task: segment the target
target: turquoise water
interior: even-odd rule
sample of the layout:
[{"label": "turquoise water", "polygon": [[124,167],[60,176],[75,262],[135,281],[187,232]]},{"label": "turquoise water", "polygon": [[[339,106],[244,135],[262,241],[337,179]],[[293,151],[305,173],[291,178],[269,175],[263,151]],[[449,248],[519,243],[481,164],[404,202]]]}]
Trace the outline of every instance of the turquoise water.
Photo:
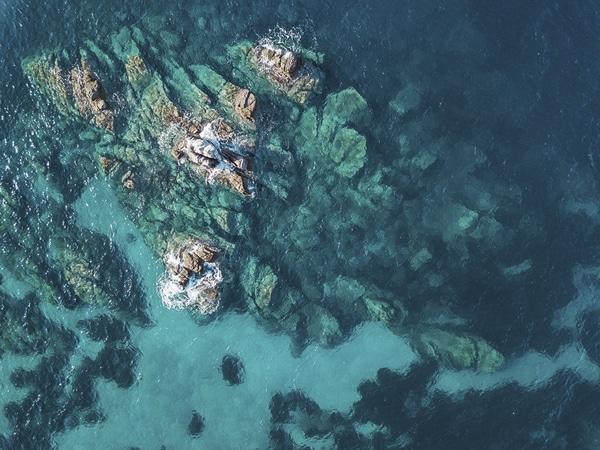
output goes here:
[{"label": "turquoise water", "polygon": [[592,1],[553,2],[389,1],[244,1],[122,2],[0,0],[0,249],[0,449],[484,449],[594,449],[600,447],[600,307],[598,148],[599,10]]},{"label": "turquoise water", "polygon": [[[105,423],[93,428],[83,427],[56,437],[58,448],[111,448],[117,441],[124,447],[152,448],[158,441],[169,448],[200,446],[208,448],[267,448],[270,422],[269,402],[275,393],[299,390],[316,399],[323,408],[347,412],[359,397],[356,389],[362,380],[374,377],[379,366],[404,371],[417,359],[406,341],[374,323],[368,323],[359,329],[343,344],[333,349],[309,345],[298,358],[291,354],[291,343],[288,337],[266,333],[248,314],[231,314],[201,328],[185,314],[164,308],[155,290],[161,269],[140,239],[129,245],[124,237],[136,230],[123,213],[106,185],[92,181],[75,206],[81,225],[109,235],[123,250],[142,277],[145,288],[149,294],[149,309],[154,325],[150,330],[132,330],[132,343],[142,355],[135,371],[136,385],[124,392],[112,383],[101,382],[96,385],[102,411],[114,411]],[[224,354],[235,354],[245,362],[246,380],[241,386],[230,386],[221,379],[220,363]],[[201,410],[206,422],[206,431],[196,441],[187,434],[187,423],[195,409]],[[108,208],[110,216],[103,211]]]}]

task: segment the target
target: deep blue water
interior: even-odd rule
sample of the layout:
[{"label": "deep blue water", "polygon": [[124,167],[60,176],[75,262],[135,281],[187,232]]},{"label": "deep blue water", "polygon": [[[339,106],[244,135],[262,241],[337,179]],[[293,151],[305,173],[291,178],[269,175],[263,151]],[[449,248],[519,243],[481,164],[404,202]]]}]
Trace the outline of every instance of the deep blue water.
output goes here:
[{"label": "deep blue water", "polygon": [[[80,448],[325,449],[589,449],[600,448],[600,235],[599,142],[600,10],[594,2],[388,1],[188,1],[166,6],[163,2],[44,2],[0,0],[0,204],[3,209],[0,225],[0,449]],[[236,246],[227,256],[221,311],[210,318],[164,308],[156,286],[164,270],[160,256],[152,250],[139,215],[90,160],[97,150],[81,122],[68,122],[25,77],[20,61],[43,50],[61,50],[71,59],[87,40],[110,43],[109,36],[126,26],[150,35],[152,16],[167,18],[162,26],[181,40],[175,53],[143,47],[143,56],[159,77],[168,78],[168,57],[185,67],[202,63],[241,83],[219,48],[242,39],[259,40],[280,26],[307,48],[325,54],[323,95],[313,103],[320,109],[326,95],[354,87],[371,109],[368,125],[358,129],[367,142],[367,162],[353,179],[307,176],[314,161],[293,135],[298,120],[269,96],[257,122],[259,139],[255,171],[259,185],[256,198],[235,210],[249,222],[243,233],[218,232],[220,237]],[[428,329],[441,329],[483,339],[504,356],[504,364],[490,374],[478,367],[453,367],[440,357],[427,357],[416,343]],[[276,301],[298,294],[304,297],[289,314],[300,319],[292,328],[284,318],[267,317],[246,301],[243,271],[249,256],[257,257],[277,274]],[[98,303],[71,289],[55,255],[65,241],[91,261],[111,300]],[[371,294],[397,309],[395,320],[376,322],[361,302]],[[270,137],[278,132],[294,163],[279,164],[267,150]],[[402,114],[390,104],[408,88],[418,91],[418,100]],[[272,173],[291,183],[284,202],[266,187]],[[122,118],[130,114],[126,89],[110,98]],[[141,182],[139,190],[159,191],[159,173]],[[349,278],[367,287],[358,294],[339,285]],[[431,258],[416,269],[411,258],[424,248]],[[370,177],[380,177],[383,195],[369,190]],[[106,85],[119,91],[127,78],[114,76]],[[465,210],[476,214],[475,224],[460,225]],[[339,330],[335,334],[324,324],[332,315]],[[418,165],[433,154],[433,162],[423,169]],[[140,140],[159,146],[147,133]]]}]

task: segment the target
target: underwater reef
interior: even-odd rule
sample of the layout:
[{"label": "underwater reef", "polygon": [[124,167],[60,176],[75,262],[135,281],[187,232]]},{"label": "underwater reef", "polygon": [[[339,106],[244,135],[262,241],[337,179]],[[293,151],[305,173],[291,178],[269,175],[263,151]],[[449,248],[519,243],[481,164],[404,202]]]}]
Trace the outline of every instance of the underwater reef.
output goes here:
[{"label": "underwater reef", "polygon": [[[109,180],[120,202],[157,256],[165,261],[165,280],[159,288],[166,306],[186,307],[201,315],[213,315],[231,308],[248,310],[270,329],[286,330],[301,347],[310,341],[333,346],[363,321],[382,321],[395,332],[410,337],[417,351],[447,367],[491,372],[502,366],[504,357],[491,343],[458,325],[460,316],[449,323],[435,323],[441,311],[450,311],[459,294],[451,289],[451,280],[474,275],[469,263],[471,246],[489,258],[524,235],[505,231],[520,225],[510,221],[520,202],[519,189],[501,182],[478,184],[477,178],[485,175],[485,156],[469,143],[422,142],[426,136],[398,134],[399,156],[388,164],[369,162],[369,148],[382,131],[364,97],[352,86],[336,92],[324,92],[323,55],[285,39],[265,38],[257,42],[241,41],[225,45],[219,53],[186,65],[166,23],[159,16],[146,19],[146,29],[123,27],[102,40],[84,42],[76,53],[47,49],[23,59],[22,68],[41,98],[55,108],[62,122],[85,126],[76,138],[86,140],[91,151],[78,164],[89,174],[100,174]],[[81,300],[111,305],[98,280],[90,279],[93,260],[84,248],[78,256],[66,242],[58,241],[54,267]],[[390,103],[389,121],[400,120],[418,108],[423,94],[416,85],[408,85]],[[453,175],[452,201],[435,195],[441,188],[435,173],[461,166]],[[503,279],[531,268],[525,263],[522,268],[500,267],[496,276]],[[444,144],[465,148],[446,163],[443,152]],[[394,265],[394,279],[379,279],[377,274]],[[44,278],[32,267],[30,279]],[[203,244],[213,247],[207,257]],[[374,270],[359,273],[366,264]]]},{"label": "underwater reef", "polygon": [[[482,392],[473,390],[454,397],[435,387],[453,374],[495,380],[525,348],[552,355],[573,334],[591,361],[599,362],[597,310],[572,319],[582,328],[575,333],[566,325],[546,340],[558,320],[552,311],[566,305],[560,277],[579,257],[559,234],[567,228],[581,242],[597,237],[595,200],[585,189],[595,178],[583,170],[548,189],[554,209],[537,208],[522,180],[497,170],[511,158],[500,135],[514,133],[514,121],[527,115],[508,80],[481,63],[476,88],[455,94],[464,83],[460,48],[426,54],[411,41],[391,56],[408,62],[391,77],[400,80],[392,92],[362,80],[373,55],[352,62],[353,48],[334,55],[290,29],[276,28],[259,36],[242,23],[251,6],[235,5],[236,18],[227,18],[221,7],[197,6],[179,10],[188,29],[155,10],[136,14],[136,20],[101,21],[69,40],[43,39],[32,43],[14,64],[26,88],[19,92],[27,105],[4,132],[17,151],[4,159],[14,173],[0,173],[0,355],[9,375],[0,448],[55,448],[60,434],[108,422],[111,403],[101,403],[108,388],[127,389],[143,381],[143,350],[135,346],[137,336],[157,329],[150,309],[163,308],[180,317],[192,317],[200,340],[203,329],[235,314],[249,314],[266,332],[289,337],[295,357],[308,348],[338,349],[367,323],[376,322],[407,344],[418,360],[403,374],[377,365],[374,380],[362,379],[349,411],[334,410],[295,385],[276,393],[263,389],[268,397],[267,439],[271,448],[478,448],[480,441],[499,448],[574,444],[593,449],[598,440],[593,420],[573,420],[548,393],[564,384],[590,418],[600,394],[592,381],[579,384],[569,370],[558,370],[547,384],[531,391],[515,382]],[[229,393],[256,385],[255,361],[235,348],[215,355],[216,379]],[[90,187],[105,186],[136,231],[103,233],[88,225],[105,212],[87,203]],[[198,443],[216,428],[207,404],[186,404],[185,413],[174,419],[182,434]],[[125,249],[139,246],[148,247],[161,272],[153,286],[144,285],[145,260],[134,264]],[[294,24],[298,19],[281,4],[263,18],[271,28],[278,21]],[[454,42],[475,32],[463,23],[451,29]],[[506,91],[505,103],[485,104],[493,88]],[[539,432],[507,432],[528,419]],[[179,370],[177,358],[167,349],[163,363]],[[459,436],[451,431],[482,420],[492,428],[471,426]],[[355,9],[349,7],[342,24],[358,22]],[[533,166],[524,156],[519,169],[529,176]],[[279,377],[272,365],[265,363],[264,376]],[[568,171],[568,161],[559,160],[554,169]],[[528,403],[515,413],[519,399]],[[443,64],[458,68],[444,73]],[[583,268],[581,277],[595,278]]]}]

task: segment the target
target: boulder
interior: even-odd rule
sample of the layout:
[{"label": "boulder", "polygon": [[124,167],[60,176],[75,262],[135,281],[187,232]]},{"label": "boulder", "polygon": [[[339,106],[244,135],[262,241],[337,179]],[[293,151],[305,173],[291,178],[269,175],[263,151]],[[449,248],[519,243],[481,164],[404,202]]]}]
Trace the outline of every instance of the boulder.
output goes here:
[{"label": "boulder", "polygon": [[356,131],[350,128],[342,128],[337,132],[334,140],[329,149],[329,155],[333,161],[337,164],[334,171],[345,178],[351,178],[366,164],[366,149],[367,151],[366,139]]},{"label": "boulder", "polygon": [[390,102],[389,106],[391,110],[401,117],[415,110],[420,106],[422,98],[422,93],[418,86],[413,83],[409,83],[397,93],[394,99]]},{"label": "boulder", "polygon": [[244,382],[245,374],[245,369],[243,364],[239,357],[229,354],[223,357],[221,364],[221,372],[224,380],[228,382],[228,384],[233,385],[238,385]]},{"label": "boulder", "polygon": [[429,328],[424,331],[418,336],[416,346],[417,350],[423,355],[434,359],[444,366],[455,370],[472,369],[486,373],[490,373],[499,369],[504,364],[504,356],[481,338],[467,334],[455,333],[436,328]]},{"label": "boulder", "polygon": [[256,98],[253,93],[246,89],[240,89],[235,96],[234,103],[234,110],[238,113],[240,117],[246,120],[252,121],[254,120],[253,116],[256,109]]},{"label": "boulder", "polygon": [[270,266],[260,264],[257,258],[251,257],[246,261],[242,270],[241,281],[243,290],[246,295],[247,302],[251,310],[255,310],[264,315],[268,315],[272,312],[270,311],[273,292],[278,282],[278,278],[273,271]]}]

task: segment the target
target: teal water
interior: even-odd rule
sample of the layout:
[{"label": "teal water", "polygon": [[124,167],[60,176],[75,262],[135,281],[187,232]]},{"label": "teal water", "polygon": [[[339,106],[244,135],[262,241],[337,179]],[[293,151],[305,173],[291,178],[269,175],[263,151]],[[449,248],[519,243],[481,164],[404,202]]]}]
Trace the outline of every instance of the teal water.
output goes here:
[{"label": "teal water", "polygon": [[[539,449],[594,449],[600,447],[600,287],[598,182],[600,11],[594,2],[382,1],[245,1],[123,2],[0,0],[0,211],[0,449]],[[214,248],[216,261],[201,260],[200,269],[182,271],[185,252],[196,245]],[[215,273],[223,274],[215,291],[203,289]]]},{"label": "teal water", "polygon": [[[110,236],[119,245],[140,274],[149,297],[149,312],[153,322],[152,330],[132,330],[132,342],[142,355],[135,372],[136,385],[124,392],[112,383],[100,382],[97,386],[102,411],[113,411],[105,423],[91,428],[83,427],[56,437],[58,448],[110,448],[117,442],[124,446],[151,448],[159,441],[168,448],[200,446],[207,448],[267,448],[270,423],[269,403],[274,393],[299,390],[318,400],[321,407],[347,412],[358,398],[357,386],[362,380],[374,377],[379,367],[387,367],[401,371],[405,370],[417,359],[407,342],[376,324],[370,322],[354,332],[347,342],[331,350],[309,345],[298,358],[291,354],[291,343],[288,337],[266,333],[248,314],[231,314],[201,328],[185,314],[164,308],[155,289],[162,269],[139,239],[128,245],[125,236],[135,230],[104,183],[92,181],[75,206],[80,224]],[[246,380],[241,386],[230,386],[222,380],[220,365],[223,354],[235,354],[245,362]],[[187,434],[187,422],[195,409],[201,410],[206,422],[206,431],[196,441]]]}]

